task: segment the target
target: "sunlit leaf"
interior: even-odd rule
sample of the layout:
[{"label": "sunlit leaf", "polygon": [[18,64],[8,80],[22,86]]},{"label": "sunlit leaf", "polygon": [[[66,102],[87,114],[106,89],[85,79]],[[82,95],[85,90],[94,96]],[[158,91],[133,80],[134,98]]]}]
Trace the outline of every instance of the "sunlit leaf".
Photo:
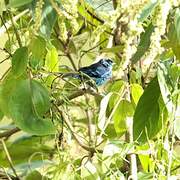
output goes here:
[{"label": "sunlit leaf", "polygon": [[142,95],[137,105],[134,116],[133,129],[134,136],[134,140],[136,140],[141,143],[143,143],[147,142],[148,138],[150,139],[154,137],[159,131],[162,127],[161,126],[160,127],[161,123],[159,123],[160,118],[159,117],[159,106],[158,102],[160,95],[160,89],[159,87],[157,78],[154,78],[149,84]]},{"label": "sunlit leaf", "polygon": [[27,47],[24,47],[17,49],[13,55],[12,60],[12,72],[15,76],[19,76],[23,74],[26,70],[28,59],[28,51]]},{"label": "sunlit leaf", "polygon": [[113,108],[117,102],[119,98],[121,95],[122,92],[123,94],[123,90],[125,87],[125,82],[121,80],[117,80],[119,81],[116,81],[110,86],[109,91],[112,92],[113,92],[113,94],[110,99],[109,104],[110,109],[114,109]]},{"label": "sunlit leaf", "polygon": [[5,9],[5,5],[4,0],[1,0],[0,3],[0,14],[1,16],[4,9]]},{"label": "sunlit leaf", "polygon": [[151,35],[154,30],[154,25],[153,27],[152,22],[146,29],[144,33],[141,34],[140,39],[139,45],[138,45],[136,53],[135,53],[131,59],[132,63],[134,63],[138,62],[148,49],[150,45],[150,39]]},{"label": "sunlit leaf", "polygon": [[9,6],[13,8],[16,8],[27,4],[33,1],[34,0],[10,0],[9,2]]},{"label": "sunlit leaf", "polygon": [[169,27],[168,34],[169,42],[171,43],[169,43],[172,48],[173,51],[176,57],[176,58],[180,60],[180,55],[179,51],[180,45],[180,12],[179,8],[177,8],[174,14],[174,21],[171,21]]},{"label": "sunlit leaf", "polygon": [[45,63],[45,67],[46,67],[48,71],[53,72],[58,72],[59,66],[58,54],[56,49],[57,48],[53,47],[49,49],[46,56]]},{"label": "sunlit leaf", "polygon": [[131,92],[132,98],[135,104],[137,105],[137,104],[139,100],[139,99],[143,93],[143,88],[138,84],[131,84]]},{"label": "sunlit leaf", "polygon": [[140,14],[140,18],[139,16],[138,21],[143,22],[145,19],[146,21],[146,19],[152,12],[156,6],[158,2],[157,0],[153,1],[149,1],[145,6]]},{"label": "sunlit leaf", "polygon": [[180,95],[178,95],[177,100],[177,108],[175,113],[175,117],[174,128],[175,134],[180,140]]},{"label": "sunlit leaf", "polygon": [[110,93],[106,95],[101,101],[100,106],[100,110],[98,118],[98,127],[102,130],[104,128],[106,121],[106,111],[110,97],[111,97],[112,93]]},{"label": "sunlit leaf", "polygon": [[126,100],[122,100],[119,104],[113,116],[114,126],[117,134],[120,135],[121,135],[126,132],[127,128],[127,122],[128,118],[132,118],[134,113],[134,109],[132,104],[128,101]]},{"label": "sunlit leaf", "polygon": [[173,112],[173,103],[171,97],[171,93],[167,83],[168,83],[168,79],[167,81],[169,74],[168,76],[168,71],[166,67],[163,63],[159,63],[158,66],[158,71],[157,75],[160,89],[161,91],[162,97],[164,101],[164,103],[167,109],[170,114]]}]

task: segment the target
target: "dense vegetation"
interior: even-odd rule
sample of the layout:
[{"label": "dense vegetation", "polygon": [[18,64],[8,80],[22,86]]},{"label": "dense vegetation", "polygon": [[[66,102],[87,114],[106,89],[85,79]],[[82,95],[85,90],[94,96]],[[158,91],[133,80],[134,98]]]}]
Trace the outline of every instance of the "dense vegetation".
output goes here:
[{"label": "dense vegetation", "polygon": [[[0,48],[0,131],[0,179],[21,179],[34,180],[44,179],[48,180],[69,179],[102,179],[106,180],[121,179],[180,179],[180,141],[180,28],[180,0],[93,0],[0,0],[0,36],[2,40]],[[65,78],[64,73],[76,73],[79,68],[90,64],[103,57],[111,58],[115,62],[112,79],[102,86],[98,87],[92,83],[91,87],[77,79],[71,77]]]}]

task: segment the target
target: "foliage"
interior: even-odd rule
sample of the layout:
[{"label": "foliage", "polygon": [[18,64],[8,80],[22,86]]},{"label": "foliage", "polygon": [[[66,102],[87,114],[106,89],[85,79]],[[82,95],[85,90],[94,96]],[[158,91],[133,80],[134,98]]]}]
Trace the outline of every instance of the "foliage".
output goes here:
[{"label": "foliage", "polygon": [[[180,178],[180,156],[178,152],[180,136],[180,58],[180,4],[178,0],[160,0],[114,1],[100,0],[95,1],[89,0],[8,0],[0,0],[0,16],[1,22],[0,35],[5,43],[0,43],[0,70],[1,74],[0,85],[0,176],[21,178],[29,180],[34,179],[106,179],[163,179]],[[79,68],[90,64],[103,57],[111,58],[115,62],[112,79],[103,86],[97,87],[92,83],[92,87],[66,74],[76,73]]]}]

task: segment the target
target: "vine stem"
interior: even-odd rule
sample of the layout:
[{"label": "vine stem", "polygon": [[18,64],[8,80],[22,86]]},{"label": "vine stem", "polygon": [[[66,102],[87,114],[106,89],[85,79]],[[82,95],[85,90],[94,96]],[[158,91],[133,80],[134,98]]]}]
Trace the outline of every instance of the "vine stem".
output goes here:
[{"label": "vine stem", "polygon": [[12,161],[9,153],[5,143],[3,139],[1,139],[1,142],[5,153],[9,164],[15,176],[18,180],[20,180],[20,179],[17,174]]}]

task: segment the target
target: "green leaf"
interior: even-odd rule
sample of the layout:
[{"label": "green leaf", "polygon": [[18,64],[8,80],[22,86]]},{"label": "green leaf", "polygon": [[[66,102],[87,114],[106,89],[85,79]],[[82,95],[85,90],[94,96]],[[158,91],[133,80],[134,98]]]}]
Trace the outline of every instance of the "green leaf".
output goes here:
[{"label": "green leaf", "polygon": [[131,92],[132,98],[135,104],[137,105],[137,104],[139,100],[139,99],[143,93],[143,88],[138,84],[131,84]]},{"label": "green leaf", "polygon": [[121,135],[126,132],[127,126],[126,126],[128,118],[132,118],[134,113],[134,109],[132,104],[128,101],[127,100],[123,100],[119,103],[118,107],[115,112],[113,116],[114,126],[117,134],[120,135]]},{"label": "green leaf", "polygon": [[44,5],[43,8],[42,13],[42,17],[41,17],[42,19],[40,29],[40,31],[44,37],[49,38],[50,38],[51,33],[52,31],[52,29],[57,19],[57,14],[56,12],[49,1],[46,0]]},{"label": "green leaf", "polygon": [[44,87],[38,82],[34,80],[27,79],[20,77],[22,78],[16,79],[10,72],[10,75],[4,81],[0,89],[0,105],[2,110],[5,114],[6,115],[12,118],[16,125],[21,129],[29,133],[37,135],[42,135],[53,134],[55,131],[55,129],[51,119],[46,118],[48,119],[43,118],[45,114],[49,110],[50,106],[50,101],[48,92],[45,87]]},{"label": "green leaf", "polygon": [[110,85],[109,92],[113,92],[113,94],[110,99],[109,104],[110,111],[112,108],[113,110],[113,108],[121,95],[122,92],[123,94],[123,90],[125,87],[125,82],[121,80],[117,80],[119,81],[115,81],[111,86]]},{"label": "green leaf", "polygon": [[25,180],[32,180],[39,179],[39,180],[43,178],[44,177],[40,174],[41,173],[36,170],[35,170],[33,171],[26,176]]},{"label": "green leaf", "polygon": [[13,55],[12,60],[12,72],[15,76],[19,76],[23,74],[26,71],[28,59],[28,51],[27,47],[24,47],[17,49]]},{"label": "green leaf", "polygon": [[157,0],[153,1],[149,1],[151,2],[147,3],[147,6],[146,4],[142,11],[139,18],[138,19],[139,22],[142,22],[146,20],[147,18],[152,12],[156,6],[158,2]]},{"label": "green leaf", "polygon": [[101,52],[109,52],[118,53],[123,51],[123,46],[121,45],[117,46],[116,46],[109,48],[104,48],[99,51]]},{"label": "green leaf", "polygon": [[159,85],[161,92],[164,103],[170,115],[173,111],[174,106],[171,98],[171,94],[170,90],[168,86],[168,81],[169,77],[168,70],[163,62],[159,62],[161,63],[158,63],[158,72],[157,74]]},{"label": "green leaf", "polygon": [[112,94],[113,93],[108,93],[101,101],[100,106],[100,110],[98,118],[98,127],[102,130],[104,130],[104,127],[106,123],[106,112],[108,105],[109,100]]},{"label": "green leaf", "polygon": [[34,0],[9,0],[9,6],[12,8],[16,8],[27,4],[32,2]]},{"label": "green leaf", "polygon": [[174,14],[174,21],[171,21],[169,25],[168,36],[169,42],[171,43],[169,43],[172,48],[173,51],[177,59],[180,60],[180,51],[179,53],[180,45],[180,9],[178,8],[177,8]]},{"label": "green leaf", "polygon": [[0,105],[1,109],[4,114],[5,115],[9,117],[10,115],[10,111],[11,111],[8,106],[9,101],[12,94],[14,90],[17,86],[18,85],[17,82],[27,78],[25,74],[24,74],[21,76],[17,77],[13,75],[12,71],[11,70],[7,75],[3,81],[0,86]]},{"label": "green leaf", "polygon": [[44,64],[44,60],[46,53],[46,42],[44,38],[40,36],[35,36],[31,41],[29,45],[29,49],[32,54],[30,60],[30,64],[34,69],[35,67],[35,69],[40,67]]},{"label": "green leaf", "polygon": [[136,52],[131,59],[132,63],[135,63],[139,61],[148,49],[150,45],[150,41],[151,35],[154,30],[155,27],[152,24],[152,23],[146,28],[145,32],[141,34],[140,38],[140,42],[137,48],[137,51]]},{"label": "green leaf", "polygon": [[5,8],[5,4],[4,0],[1,0],[0,3],[0,15],[2,15],[2,13]]},{"label": "green leaf", "polygon": [[4,114],[1,110],[0,108],[0,119],[1,121],[4,116]]},{"label": "green leaf", "polygon": [[17,82],[18,86],[14,90],[9,103],[9,108],[11,109],[11,113],[10,114],[12,118],[18,127],[27,132],[32,134],[39,135],[44,135],[51,134],[55,132],[54,126],[51,120],[52,119],[46,119],[42,118],[49,109],[50,107],[50,101],[48,91],[38,82],[34,80],[31,80],[27,79],[22,81]]},{"label": "green leaf", "polygon": [[[30,136],[21,136],[13,141],[12,143],[7,143],[7,147],[11,157],[13,160],[14,165],[18,165],[24,163],[28,163],[28,167],[30,164],[28,162],[32,156],[34,154],[38,152],[40,153],[38,154],[31,159],[32,160],[31,162],[37,161],[38,160],[42,160],[42,158],[41,154],[43,154],[44,159],[47,159],[52,152],[53,152],[53,148],[49,147],[50,146],[45,145],[44,140],[43,141],[42,137]],[[5,167],[9,166],[9,165],[6,158],[5,152],[1,149],[0,150],[0,165]]]},{"label": "green leaf", "polygon": [[54,72],[58,72],[59,68],[59,64],[58,55],[56,48],[53,46],[52,48],[51,46],[51,50],[50,48],[47,53],[45,62],[45,66],[47,70],[47,71]]},{"label": "green leaf", "polygon": [[177,98],[177,107],[175,115],[175,119],[174,126],[175,135],[180,139],[180,93]]},{"label": "green leaf", "polygon": [[148,86],[145,90],[138,103],[135,112],[134,117],[133,128],[134,140],[136,140],[141,143],[143,143],[147,142],[147,138],[152,139],[161,129],[161,123],[159,123],[160,118],[159,117],[159,106],[158,102],[160,95],[160,89],[158,83],[157,77],[150,82]]}]

